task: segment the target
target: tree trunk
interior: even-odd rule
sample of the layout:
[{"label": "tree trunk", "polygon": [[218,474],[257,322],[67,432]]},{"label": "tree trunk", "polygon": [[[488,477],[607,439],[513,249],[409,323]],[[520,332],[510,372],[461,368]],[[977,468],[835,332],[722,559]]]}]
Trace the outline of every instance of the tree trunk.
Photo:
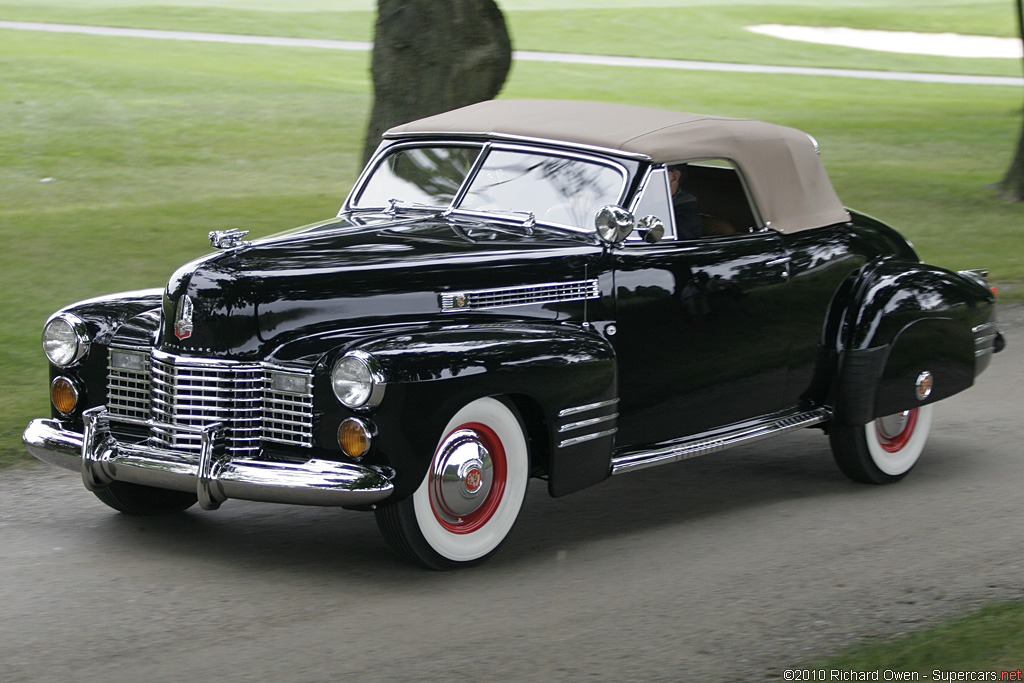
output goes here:
[{"label": "tree trunk", "polygon": [[1016,154],[1002,181],[997,186],[997,192],[999,197],[1006,200],[1015,202],[1024,200],[1024,128],[1023,128],[1018,142]]},{"label": "tree trunk", "polygon": [[[1022,130],[1018,142],[1016,153],[1003,179],[995,187],[1000,198],[1010,201],[1024,201],[1024,124]],[[1024,43],[1024,0],[1017,0],[1017,9],[1018,27],[1022,43]]]},{"label": "tree trunk", "polygon": [[378,14],[371,69],[375,92],[373,110],[368,128],[363,161],[368,159],[379,144],[381,134],[392,126],[493,98],[499,93],[511,66],[511,43],[502,13],[493,0],[378,0]]}]

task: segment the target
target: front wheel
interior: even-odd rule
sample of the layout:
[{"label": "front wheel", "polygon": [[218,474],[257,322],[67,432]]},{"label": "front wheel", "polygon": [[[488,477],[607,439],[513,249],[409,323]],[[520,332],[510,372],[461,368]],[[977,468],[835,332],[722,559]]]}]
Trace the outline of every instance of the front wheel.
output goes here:
[{"label": "front wheel", "polygon": [[396,503],[378,506],[375,513],[379,528],[397,554],[431,569],[452,569],[480,563],[496,551],[513,527],[525,496],[529,475],[529,457],[526,438],[520,419],[511,406],[495,398],[482,398],[469,403],[456,413],[442,433],[425,477],[412,496]]},{"label": "front wheel", "polygon": [[829,438],[834,457],[841,471],[856,482],[882,484],[899,481],[912,469],[920,457],[929,434],[932,420],[933,406],[929,405],[876,419],[867,424],[854,426],[833,424],[830,429]]}]

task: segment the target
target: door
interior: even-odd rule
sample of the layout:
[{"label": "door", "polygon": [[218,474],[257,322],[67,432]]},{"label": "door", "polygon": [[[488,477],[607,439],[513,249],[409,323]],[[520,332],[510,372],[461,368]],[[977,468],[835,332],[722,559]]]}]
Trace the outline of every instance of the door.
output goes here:
[{"label": "door", "polygon": [[794,313],[785,309],[789,261],[778,233],[771,231],[656,243],[627,242],[614,250],[614,278],[616,333],[611,340],[618,356],[620,411],[617,449],[648,445],[693,435],[783,409],[788,353],[792,334],[787,321]]}]

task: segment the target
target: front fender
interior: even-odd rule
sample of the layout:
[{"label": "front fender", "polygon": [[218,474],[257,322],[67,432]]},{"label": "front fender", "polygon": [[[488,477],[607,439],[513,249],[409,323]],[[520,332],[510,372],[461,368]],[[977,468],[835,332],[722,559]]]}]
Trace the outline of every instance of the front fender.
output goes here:
[{"label": "front fender", "polygon": [[[82,427],[80,414],[82,410],[106,403],[107,379],[107,348],[114,338],[126,334],[144,344],[152,344],[152,330],[147,330],[144,325],[136,325],[137,319],[145,313],[159,308],[163,293],[163,289],[149,289],[118,293],[85,300],[64,307],[51,316],[69,313],[79,317],[85,324],[90,342],[90,349],[82,359],[65,369],[49,364],[50,380],[59,375],[72,378],[79,383],[80,398],[73,422],[76,427]],[[51,417],[66,419],[51,404]]]},{"label": "front fender", "polygon": [[[606,340],[591,330],[569,325],[459,325],[454,327],[371,339],[354,347],[370,353],[378,361],[388,384],[386,397],[373,416],[379,430],[381,449],[396,472],[396,498],[411,494],[422,480],[445,425],[453,414],[472,400],[487,396],[504,396],[515,404],[525,424],[535,470],[547,473],[551,495],[565,495],[609,477],[617,401],[616,368],[613,350]],[[603,403],[589,412],[581,409]],[[602,418],[590,424],[579,424],[595,418]]]},{"label": "front fender", "polygon": [[981,329],[994,319],[994,295],[983,286],[948,270],[924,264],[884,259],[864,269],[853,286],[849,288],[850,302],[845,310],[837,342],[838,364],[835,402],[836,418],[847,424],[864,424],[875,418],[938,401],[970,387],[977,372],[976,350]]}]

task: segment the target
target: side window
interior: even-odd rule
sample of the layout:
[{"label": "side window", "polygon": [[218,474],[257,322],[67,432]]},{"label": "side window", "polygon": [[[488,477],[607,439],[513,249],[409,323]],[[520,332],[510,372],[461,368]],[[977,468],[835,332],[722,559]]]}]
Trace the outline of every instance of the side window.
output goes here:
[{"label": "side window", "polygon": [[753,209],[739,170],[731,161],[723,159],[702,159],[667,166],[670,177],[675,179],[677,186],[673,201],[676,206],[677,233],[682,239],[684,230],[678,223],[684,220],[698,223],[693,229],[695,237],[720,237],[749,233],[755,230],[757,226]]},{"label": "side window", "polygon": [[[632,212],[637,219],[652,215],[662,220],[665,227],[665,234],[664,239],[673,239],[676,234],[671,197],[669,191],[669,182],[667,169],[662,167],[653,169],[649,175],[640,197],[635,203]],[[628,237],[630,241],[641,240],[640,236],[635,232]]]}]

